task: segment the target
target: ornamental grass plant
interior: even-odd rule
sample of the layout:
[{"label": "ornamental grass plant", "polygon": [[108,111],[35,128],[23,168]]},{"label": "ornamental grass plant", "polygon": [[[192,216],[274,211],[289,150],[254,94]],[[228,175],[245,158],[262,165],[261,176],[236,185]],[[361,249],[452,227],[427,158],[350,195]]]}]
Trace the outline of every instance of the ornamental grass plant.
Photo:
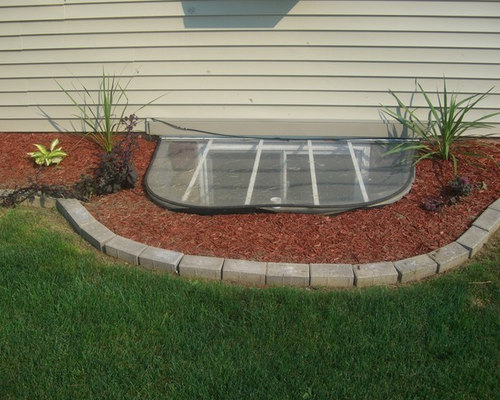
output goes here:
[{"label": "ornamental grass plant", "polygon": [[[93,141],[107,153],[111,153],[117,141],[117,136],[125,131],[124,122],[125,117],[130,114],[129,110],[129,99],[127,93],[132,78],[129,78],[123,86],[121,83],[121,79],[115,75],[107,74],[104,70],[99,81],[96,94],[81,83],[81,89],[73,88],[75,93],[66,89],[58,82],[57,83],[61,89],[71,101],[78,111],[77,117],[81,120],[83,127],[85,137],[89,138]],[[143,108],[152,103],[161,97],[160,96],[140,107],[131,114],[135,114]]]},{"label": "ornamental grass plant", "polygon": [[[443,93],[436,92],[437,104],[432,101],[428,93],[423,89],[422,85],[417,82],[418,89],[424,98],[428,109],[427,119],[422,119],[417,113],[419,108],[407,105],[392,91],[389,92],[397,100],[398,107],[383,106],[383,113],[398,122],[417,138],[422,139],[417,143],[403,143],[393,148],[390,152],[395,152],[413,149],[418,151],[416,162],[429,158],[440,159],[453,162],[455,174],[457,173],[457,161],[456,154],[460,151],[465,152],[463,146],[466,135],[477,129],[489,129],[495,125],[485,122],[500,113],[500,112],[491,113],[472,120],[467,118],[477,105],[492,92],[493,88],[484,93],[474,94],[459,100],[457,94],[447,91],[446,80],[443,80]],[[484,156],[481,154],[468,154],[475,156]]]}]

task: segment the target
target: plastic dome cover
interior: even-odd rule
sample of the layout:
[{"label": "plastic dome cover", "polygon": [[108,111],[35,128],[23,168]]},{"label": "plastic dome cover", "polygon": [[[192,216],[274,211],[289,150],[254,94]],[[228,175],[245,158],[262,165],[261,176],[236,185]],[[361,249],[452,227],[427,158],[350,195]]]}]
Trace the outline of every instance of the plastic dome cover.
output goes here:
[{"label": "plastic dome cover", "polygon": [[334,213],[357,208],[375,206],[396,201],[409,191],[414,178],[413,151],[390,152],[401,140],[391,139],[287,139],[204,137],[162,137],[159,143],[146,177],[146,189],[155,202],[168,208],[203,213],[242,212],[263,209],[278,212],[301,212]]}]

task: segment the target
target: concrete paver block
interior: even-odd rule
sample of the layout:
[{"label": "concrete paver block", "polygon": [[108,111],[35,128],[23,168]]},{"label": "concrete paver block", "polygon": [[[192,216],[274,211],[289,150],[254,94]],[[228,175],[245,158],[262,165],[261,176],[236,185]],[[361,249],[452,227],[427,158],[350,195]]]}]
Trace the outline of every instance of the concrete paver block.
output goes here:
[{"label": "concrete paver block", "polygon": [[48,196],[43,195],[39,198],[40,206],[43,208],[52,208],[56,207],[57,201],[57,200],[53,198]]},{"label": "concrete paver block", "polygon": [[96,222],[94,218],[88,211],[78,200],[74,199],[57,199],[56,206],[58,210],[66,219],[70,223],[77,233],[81,233],[81,226],[94,222]]},{"label": "concrete paver block", "polygon": [[217,280],[221,280],[222,274],[222,267],[224,260],[223,258],[200,256],[185,255],[181,260],[178,267],[180,276]]},{"label": "concrete paver block", "polygon": [[92,222],[79,226],[80,232],[79,230],[80,235],[92,245],[98,249],[104,252],[104,244],[116,236],[116,234],[111,231],[98,221],[94,220]]},{"label": "concrete paver block", "polygon": [[355,277],[355,285],[358,287],[364,287],[378,285],[385,285],[396,284],[398,280],[398,273],[392,262],[378,262],[374,263],[367,263],[353,266],[353,270]]},{"label": "concrete paver block", "polygon": [[469,257],[469,250],[464,247],[457,242],[453,242],[445,246],[432,251],[429,255],[433,260],[437,262],[438,266],[438,273],[442,273],[446,271],[457,267],[464,263]]},{"label": "concrete paver block", "polygon": [[436,274],[438,264],[431,258],[426,254],[417,256],[394,262],[394,265],[398,272],[400,282],[403,283],[422,279],[429,276]]},{"label": "concrete paver block", "polygon": [[259,262],[242,260],[226,259],[223,264],[222,279],[227,281],[258,285],[264,285],[265,283],[267,267],[267,263],[263,262]]},{"label": "concrete paver block", "polygon": [[481,249],[488,239],[491,234],[487,231],[482,229],[476,226],[472,226],[461,236],[456,240],[459,244],[463,246],[469,250],[469,257],[473,256]]},{"label": "concrete paver block", "polygon": [[177,273],[177,269],[180,262],[183,256],[183,253],[148,246],[139,256],[139,264],[144,267],[158,270],[167,271],[171,273]]},{"label": "concrete paver block", "polygon": [[497,211],[500,211],[500,198],[499,198],[488,207],[489,208],[493,209]]},{"label": "concrete paver block", "polygon": [[309,264],[279,263],[268,263],[267,267],[266,280],[266,285],[291,286],[308,287],[310,282],[309,269]]},{"label": "concrete paver block", "polygon": [[117,235],[111,239],[104,244],[104,249],[105,253],[109,255],[120,259],[130,263],[138,265],[139,263],[139,256],[147,247],[146,245]]},{"label": "concrete paver block", "polygon": [[310,285],[313,286],[339,287],[352,287],[354,283],[354,279],[353,266],[350,264],[310,264]]},{"label": "concrete paver block", "polygon": [[41,207],[40,202],[40,197],[38,196],[34,196],[26,199],[20,203],[23,206],[27,206],[31,207],[40,208]]},{"label": "concrete paver block", "polygon": [[491,208],[487,208],[473,223],[473,225],[485,230],[493,234],[500,226],[500,211]]},{"label": "concrete paver block", "polygon": [[40,196],[36,195],[36,196],[29,198],[25,200],[20,204],[24,205],[39,208],[54,208],[56,205],[56,199],[50,197],[43,194]]}]

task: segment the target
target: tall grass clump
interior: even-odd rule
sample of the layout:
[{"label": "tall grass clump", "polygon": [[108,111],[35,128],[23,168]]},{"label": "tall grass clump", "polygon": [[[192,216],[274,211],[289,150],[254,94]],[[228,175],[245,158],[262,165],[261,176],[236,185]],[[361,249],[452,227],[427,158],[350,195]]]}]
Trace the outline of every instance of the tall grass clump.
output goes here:
[{"label": "tall grass clump", "polygon": [[[97,91],[92,91],[82,84],[80,90],[74,88],[75,93],[66,89],[58,82],[57,83],[61,89],[71,101],[78,111],[77,117],[81,120],[84,130],[83,134],[93,141],[107,153],[111,153],[117,141],[117,135],[124,132],[125,128],[123,123],[124,119],[128,114],[129,102],[127,91],[132,78],[128,79],[123,86],[120,79],[114,75],[108,74],[103,71],[102,75],[99,81]],[[160,96],[140,107],[132,113],[134,114],[148,105],[157,100]]]},{"label": "tall grass clump", "polygon": [[396,99],[398,106],[394,109],[393,107],[383,106],[383,113],[397,121],[417,138],[422,140],[418,143],[403,143],[390,151],[394,152],[413,149],[418,151],[416,163],[424,159],[432,158],[453,161],[455,174],[457,170],[457,160],[456,155],[466,135],[473,129],[490,129],[494,125],[485,121],[500,114],[500,112],[491,113],[469,121],[467,117],[476,106],[490,94],[493,88],[484,93],[473,94],[460,100],[456,94],[447,90],[446,81],[444,79],[442,95],[436,91],[437,104],[431,100],[429,95],[417,81],[418,90],[424,98],[428,109],[427,119],[421,119],[417,114],[417,108],[407,105],[391,90],[390,94]]}]

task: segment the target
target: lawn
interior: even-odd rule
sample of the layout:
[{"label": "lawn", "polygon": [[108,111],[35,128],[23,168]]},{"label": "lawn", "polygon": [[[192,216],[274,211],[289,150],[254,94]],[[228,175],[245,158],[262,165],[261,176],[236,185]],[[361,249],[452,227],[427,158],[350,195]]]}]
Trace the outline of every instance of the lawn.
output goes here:
[{"label": "lawn", "polygon": [[257,289],[187,280],[120,264],[93,250],[75,234],[55,211],[19,209],[0,209],[0,399],[7,399],[305,399],[494,399],[500,394],[500,242],[498,235],[483,253],[465,268],[414,285],[335,291],[282,288]]}]

